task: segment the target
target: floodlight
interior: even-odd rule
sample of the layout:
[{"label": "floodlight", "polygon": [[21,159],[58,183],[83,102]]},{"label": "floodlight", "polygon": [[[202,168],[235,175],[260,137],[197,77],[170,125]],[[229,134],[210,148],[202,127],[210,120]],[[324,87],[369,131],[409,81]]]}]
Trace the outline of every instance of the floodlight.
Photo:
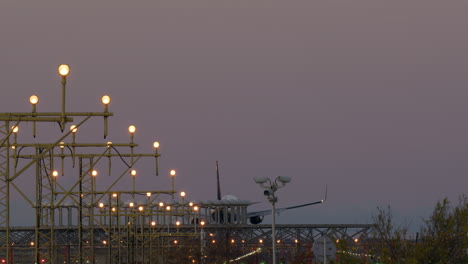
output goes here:
[{"label": "floodlight", "polygon": [[278,175],[277,180],[284,184],[287,183],[289,183],[291,180],[291,178],[287,176],[279,176]]},{"label": "floodlight", "polygon": [[268,180],[267,178],[263,177],[255,177],[254,180],[257,184],[263,184],[267,182]]}]

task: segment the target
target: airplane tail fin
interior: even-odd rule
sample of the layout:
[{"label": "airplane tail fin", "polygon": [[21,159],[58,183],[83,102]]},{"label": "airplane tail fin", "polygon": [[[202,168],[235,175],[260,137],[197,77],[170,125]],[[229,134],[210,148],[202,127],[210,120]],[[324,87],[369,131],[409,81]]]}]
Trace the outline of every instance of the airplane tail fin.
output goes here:
[{"label": "airplane tail fin", "polygon": [[220,185],[219,170],[218,161],[216,161],[216,165],[217,181],[217,199],[220,200],[221,200],[221,192]]}]

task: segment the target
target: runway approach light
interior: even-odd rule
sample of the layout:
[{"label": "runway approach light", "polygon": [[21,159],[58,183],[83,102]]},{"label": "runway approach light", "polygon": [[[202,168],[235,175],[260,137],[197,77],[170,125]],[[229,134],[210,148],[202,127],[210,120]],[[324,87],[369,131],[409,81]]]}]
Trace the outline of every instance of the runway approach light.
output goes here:
[{"label": "runway approach light", "polygon": [[58,71],[59,75],[63,76],[61,77],[66,77],[69,73],[70,72],[70,68],[69,65],[65,64],[61,64],[60,66],[59,64]]},{"label": "runway approach light", "polygon": [[31,95],[29,99],[29,100],[32,105],[36,105],[38,103],[39,99],[37,95]]},{"label": "runway approach light", "polygon": [[106,105],[110,104],[111,100],[110,96],[106,95],[103,95],[101,99],[103,104]]}]

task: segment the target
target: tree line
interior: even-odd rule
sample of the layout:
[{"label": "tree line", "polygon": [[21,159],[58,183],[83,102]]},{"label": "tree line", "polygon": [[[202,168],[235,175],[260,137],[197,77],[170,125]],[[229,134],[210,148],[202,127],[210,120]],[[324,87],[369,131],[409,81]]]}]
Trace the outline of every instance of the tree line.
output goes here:
[{"label": "tree line", "polygon": [[408,232],[408,226],[404,224],[396,224],[390,207],[378,207],[376,215],[373,218],[375,226],[372,238],[367,247],[373,263],[392,264],[424,264],[428,263],[435,264],[459,264],[468,263],[468,198],[464,195],[460,197],[458,204],[454,205],[446,198],[440,201],[438,201],[431,215],[426,219],[424,219],[419,231],[415,236],[409,237]]}]

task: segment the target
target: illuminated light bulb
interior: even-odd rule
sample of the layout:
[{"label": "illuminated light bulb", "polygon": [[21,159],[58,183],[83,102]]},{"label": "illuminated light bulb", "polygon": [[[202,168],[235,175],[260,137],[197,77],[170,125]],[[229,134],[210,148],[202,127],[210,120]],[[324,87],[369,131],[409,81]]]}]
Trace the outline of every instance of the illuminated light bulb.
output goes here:
[{"label": "illuminated light bulb", "polygon": [[168,211],[172,210],[171,209],[171,206],[167,206],[166,209]]},{"label": "illuminated light bulb", "polygon": [[161,201],[159,204],[160,207],[163,207],[164,205],[163,201],[162,203]]},{"label": "illuminated light bulb", "polygon": [[192,207],[193,206],[193,202],[189,202],[189,206]]},{"label": "illuminated light bulb", "polygon": [[71,124],[70,129],[72,132],[72,133],[76,133],[78,128],[77,127],[76,125],[72,125]]},{"label": "illuminated light bulb", "polygon": [[198,206],[194,206],[193,210],[196,211],[198,211],[199,207]]},{"label": "illuminated light bulb", "polygon": [[18,133],[19,129],[19,127],[17,126],[12,126],[11,128],[13,133],[16,133],[14,134]]},{"label": "illuminated light bulb", "polygon": [[180,221],[176,221],[176,225],[179,226],[180,225]]},{"label": "illuminated light bulb", "polygon": [[212,243],[215,244],[216,242],[216,240],[212,240]]},{"label": "illuminated light bulb", "polygon": [[153,220],[151,223],[152,226],[155,226],[156,224],[155,220],[154,222]]},{"label": "illuminated light bulb", "polygon": [[16,149],[16,146],[13,145],[12,147],[11,145],[11,149]]},{"label": "illuminated light bulb", "polygon": [[147,197],[151,197],[151,192],[148,192],[146,193]]},{"label": "illuminated light bulb", "polygon": [[128,127],[128,131],[132,134],[135,133],[136,129],[137,128],[133,125],[131,125]]},{"label": "illuminated light bulb", "polygon": [[261,239],[260,238],[259,243],[263,243],[263,240]]},{"label": "illuminated light bulb", "polygon": [[171,177],[172,176],[175,176],[176,174],[176,172],[173,168],[170,172]]},{"label": "illuminated light bulb", "polygon": [[91,175],[95,177],[95,176],[99,175],[98,174],[97,170],[93,170],[91,174]]},{"label": "illuminated light bulb", "polygon": [[110,96],[106,95],[105,95],[103,96],[102,96],[101,100],[104,105],[106,105],[110,104],[111,100]]},{"label": "illuminated light bulb", "polygon": [[281,240],[277,240],[278,245],[279,244]]},{"label": "illuminated light bulb", "polygon": [[158,149],[160,145],[159,142],[158,143],[157,141],[153,143],[153,147],[156,149]]},{"label": "illuminated light bulb", "polygon": [[101,242],[105,245],[108,243],[106,242],[108,241],[104,240]]},{"label": "illuminated light bulb", "polygon": [[233,239],[231,239],[231,243],[235,243],[235,240]]},{"label": "illuminated light bulb", "polygon": [[52,173],[53,178],[54,177],[57,177],[59,175],[58,171],[55,171],[55,169]]},{"label": "illuminated light bulb", "polygon": [[114,208],[113,206],[112,211],[115,212],[116,210],[115,206]]},{"label": "illuminated light bulb", "polygon": [[174,244],[177,244],[179,242],[176,240],[174,240]]},{"label": "illuminated light bulb", "polygon": [[100,202],[102,203],[99,203],[99,207],[102,208],[104,207],[104,203]]},{"label": "illuminated light bulb", "polygon": [[185,197],[186,194],[183,190],[180,194],[181,197]]},{"label": "illuminated light bulb", "polygon": [[118,196],[117,193],[113,193],[112,196],[115,198]]},{"label": "illuminated light bulb", "polygon": [[58,66],[58,71],[59,75],[63,76],[61,77],[65,77],[70,73],[70,69],[69,65],[65,64],[62,64]]},{"label": "illuminated light bulb", "polygon": [[66,143],[63,142],[58,143],[60,144],[60,148],[63,149],[64,149],[64,144]]},{"label": "illuminated light bulb", "polygon": [[132,203],[131,201],[129,204],[129,207],[133,207],[134,205],[133,201]]},{"label": "illuminated light bulb", "polygon": [[138,209],[139,211],[143,211],[144,209],[144,207],[143,206],[139,206]]},{"label": "illuminated light bulb", "polygon": [[29,98],[29,100],[32,105],[36,105],[38,103],[39,99],[37,95],[31,95]]},{"label": "illuminated light bulb", "polygon": [[205,225],[205,221],[203,220],[200,222],[201,226],[204,226]]},{"label": "illuminated light bulb", "polygon": [[131,176],[136,176],[137,175],[137,171],[135,170],[131,170],[130,172]]}]

